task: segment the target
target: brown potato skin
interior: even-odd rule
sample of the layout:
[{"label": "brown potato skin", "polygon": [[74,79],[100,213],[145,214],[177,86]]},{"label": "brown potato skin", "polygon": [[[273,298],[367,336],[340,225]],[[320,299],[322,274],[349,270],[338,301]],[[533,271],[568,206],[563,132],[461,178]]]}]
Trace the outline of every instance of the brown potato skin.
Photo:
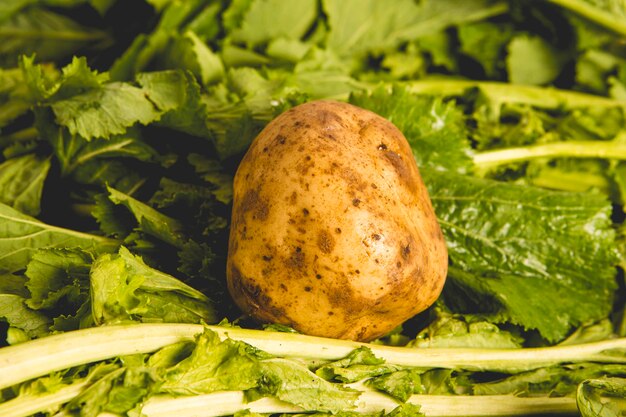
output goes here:
[{"label": "brown potato skin", "polygon": [[403,322],[430,306],[440,294],[447,274],[448,259],[445,242],[407,140],[392,123],[371,112],[346,103],[330,101],[313,101],[290,109],[269,123],[253,142],[238,168],[234,182],[234,197],[227,267],[228,288],[235,302],[244,312],[261,321],[285,324],[305,334],[361,341],[369,341],[386,334]]}]

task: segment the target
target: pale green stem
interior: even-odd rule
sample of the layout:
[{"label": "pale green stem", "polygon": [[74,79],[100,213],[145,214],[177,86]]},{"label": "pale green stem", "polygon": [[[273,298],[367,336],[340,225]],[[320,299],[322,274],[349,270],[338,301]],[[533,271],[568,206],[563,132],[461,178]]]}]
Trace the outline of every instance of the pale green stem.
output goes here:
[{"label": "pale green stem", "polygon": [[63,40],[61,41],[78,41],[80,42],[98,40],[107,38],[106,33],[93,31],[91,32],[80,32],[64,30],[52,30],[48,31],[34,30],[27,30],[15,28],[4,27],[6,28],[0,28],[0,37],[4,38],[15,37],[30,39]]},{"label": "pale green stem", "polygon": [[568,9],[577,14],[620,35],[626,35],[626,17],[611,12],[600,8],[587,1],[581,0],[549,0],[549,1],[562,7]]},{"label": "pale green stem", "polygon": [[584,107],[626,107],[626,101],[600,96],[567,90],[563,90],[550,87],[542,87],[522,85],[491,81],[480,81],[449,79],[425,79],[404,83],[408,90],[414,93],[430,94],[438,96],[458,96],[464,94],[468,88],[478,88],[484,94],[495,102],[502,104],[508,103],[515,104],[526,104],[545,109],[554,109],[564,106],[571,108]]},{"label": "pale green stem", "polygon": [[41,412],[59,407],[76,397],[88,383],[82,380],[51,393],[40,395],[21,395],[13,399],[0,404],[0,416],[5,417],[26,417]]},{"label": "pale green stem", "polygon": [[626,355],[618,355],[613,353],[626,350],[626,337],[585,344],[536,348],[502,349],[444,348],[413,348],[386,346],[294,334],[245,329],[185,324],[133,324],[96,327],[46,337],[0,349],[0,389],[8,387],[30,379],[75,366],[125,355],[153,352],[167,345],[186,340],[191,340],[205,328],[216,332],[223,338],[227,337],[240,340],[276,356],[320,360],[336,360],[344,357],[354,349],[361,346],[368,346],[375,355],[392,364],[422,368],[446,368],[479,371],[488,370],[508,372],[518,372],[563,363],[590,361],[606,363],[626,363]]},{"label": "pale green stem", "polygon": [[[419,405],[422,412],[429,417],[449,417],[462,416],[466,417],[501,416],[560,415],[577,415],[577,410],[575,398],[519,397],[511,395],[472,396],[438,395],[413,395],[407,402]],[[251,402],[246,402],[243,391],[228,391],[188,397],[154,397],[148,400],[141,410],[142,415],[148,417],[168,417],[174,415],[178,417],[215,417],[229,415],[244,409],[257,413],[295,413],[309,411],[272,398],[264,398]],[[365,388],[358,400],[354,412],[371,413],[383,411],[389,412],[400,404],[388,396]]]},{"label": "pale green stem", "polygon": [[553,158],[557,157],[562,158],[566,157],[579,158],[597,158],[621,160],[626,160],[626,143],[605,142],[591,141],[568,141],[534,145],[482,152],[475,154],[473,158],[474,164],[478,167],[490,167],[534,159],[539,158]]}]

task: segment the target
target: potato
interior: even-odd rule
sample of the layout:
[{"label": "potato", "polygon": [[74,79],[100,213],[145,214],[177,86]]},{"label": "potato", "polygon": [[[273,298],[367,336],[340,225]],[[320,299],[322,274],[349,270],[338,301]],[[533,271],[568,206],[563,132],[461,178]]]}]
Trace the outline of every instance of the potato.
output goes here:
[{"label": "potato", "polygon": [[244,312],[261,321],[285,324],[305,334],[361,341],[368,341],[386,334],[403,322],[430,306],[441,292],[447,272],[447,248],[407,140],[392,123],[371,112],[345,103],[330,101],[314,101],[290,109],[269,123],[253,142],[238,168],[234,182],[234,198],[227,267],[228,288],[235,302]]}]

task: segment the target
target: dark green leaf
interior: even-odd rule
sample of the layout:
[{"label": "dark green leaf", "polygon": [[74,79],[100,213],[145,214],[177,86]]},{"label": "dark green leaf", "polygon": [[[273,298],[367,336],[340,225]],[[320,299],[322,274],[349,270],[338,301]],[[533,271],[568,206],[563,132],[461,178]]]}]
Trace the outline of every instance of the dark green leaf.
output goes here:
[{"label": "dark green leaf", "polygon": [[25,303],[26,300],[18,295],[12,294],[0,294],[0,319],[3,319],[11,326],[24,331],[29,337],[33,338],[47,335],[51,323],[48,317],[27,307]]},{"label": "dark green leaf", "polygon": [[[447,241],[451,266],[449,279],[459,285],[458,292],[449,294],[460,304],[466,304],[462,309],[470,309],[468,305],[479,293],[482,306],[474,306],[479,312],[493,313],[494,307],[502,317],[530,329],[538,329],[545,338],[552,341],[562,339],[570,329],[590,320],[600,319],[608,315],[615,286],[615,267],[617,263],[614,232],[611,225],[611,206],[601,197],[590,194],[555,192],[438,172],[426,175],[425,181],[428,185],[433,204]],[[556,294],[563,294],[557,303],[551,301]]]},{"label": "dark green leaf", "polygon": [[0,204],[0,254],[0,270],[9,272],[13,272],[26,267],[32,256],[38,249],[43,248],[65,247],[69,248],[80,247],[87,251],[104,252],[116,249],[119,243],[115,240],[59,227],[43,223],[34,218],[21,213],[6,205]]},{"label": "dark green leaf", "polygon": [[37,216],[40,211],[40,205],[43,187],[45,181],[50,167],[50,159],[39,157],[33,154],[26,155],[8,160],[0,164],[0,202],[9,205],[15,209],[31,216]]},{"label": "dark green leaf", "polygon": [[4,67],[17,65],[17,56],[24,54],[36,54],[41,61],[55,61],[70,56],[84,46],[106,40],[109,36],[100,30],[86,27],[61,14],[37,7],[28,7],[6,19],[0,20],[0,35],[4,41],[0,45],[0,64]]}]

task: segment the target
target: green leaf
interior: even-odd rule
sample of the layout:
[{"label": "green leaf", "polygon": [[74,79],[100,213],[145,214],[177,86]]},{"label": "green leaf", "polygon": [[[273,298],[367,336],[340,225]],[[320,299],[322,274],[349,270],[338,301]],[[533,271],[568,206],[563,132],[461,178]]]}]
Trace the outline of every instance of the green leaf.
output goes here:
[{"label": "green leaf", "polygon": [[16,65],[18,56],[22,54],[36,54],[41,61],[56,61],[72,55],[84,46],[107,40],[108,34],[94,28],[88,28],[61,14],[37,7],[28,7],[17,13],[13,14],[8,18],[0,20],[0,35],[4,41],[0,45],[0,64],[4,67]]},{"label": "green leaf", "polygon": [[15,328],[23,330],[29,337],[33,338],[47,335],[50,323],[50,319],[46,316],[27,307],[25,303],[25,299],[16,294],[0,294],[0,318],[4,319],[9,325]]},{"label": "green leaf", "polygon": [[22,330],[31,338],[45,336],[49,333],[50,319],[44,315],[27,307],[25,303],[26,300],[18,295],[12,294],[0,294],[0,318],[2,318],[12,327]]},{"label": "green leaf", "polygon": [[198,291],[169,275],[149,267],[138,257],[132,254],[126,248],[121,247],[118,255],[105,254],[96,259],[90,271],[92,306],[92,313],[96,324],[110,323],[119,323],[132,320],[151,322],[192,323],[206,322],[211,323],[216,321],[214,313],[207,297]]},{"label": "green leaf", "polygon": [[158,121],[158,125],[204,138],[213,138],[214,134],[207,124],[207,119],[210,115],[201,95],[200,87],[192,74],[186,71],[165,71],[137,74],[137,80],[148,99],[154,104],[162,115]]},{"label": "green leaf", "polygon": [[259,382],[259,386],[248,393],[249,400],[256,399],[259,395],[263,396],[268,395],[275,397],[283,401],[299,406],[306,410],[319,411],[328,411],[334,413],[355,408],[359,392],[346,387],[340,384],[329,382],[309,371],[305,366],[286,359],[268,359],[261,362],[262,375]]},{"label": "green leaf", "polygon": [[225,172],[218,161],[207,158],[200,154],[189,154],[188,159],[189,163],[193,166],[195,171],[200,177],[214,188],[212,192],[217,200],[225,204],[230,204],[232,201],[233,190],[232,189],[233,177]]},{"label": "green leaf", "polygon": [[561,397],[574,394],[581,383],[590,379],[616,377],[626,377],[624,367],[618,364],[604,364],[585,363],[573,365],[566,365],[559,367],[548,367],[504,377],[491,381],[473,384],[473,394],[478,395],[494,395],[514,393],[519,396],[537,396],[541,395]]},{"label": "green leaf", "polygon": [[115,204],[125,206],[133,215],[142,231],[163,241],[177,247],[182,247],[185,241],[183,230],[183,225],[176,219],[166,216],[150,206],[130,196],[108,186],[109,198]]},{"label": "green leaf", "polygon": [[165,56],[168,67],[189,70],[204,85],[209,85],[219,81],[223,78],[225,71],[221,58],[202,41],[194,31],[188,31],[183,34],[175,38]]},{"label": "green leaf", "polygon": [[121,82],[106,83],[100,88],[62,100],[52,103],[51,107],[58,123],[68,128],[71,134],[77,134],[88,140],[94,138],[107,138],[117,134],[124,134],[128,128],[138,123],[146,125],[159,119],[160,113],[140,88]]},{"label": "green leaf", "polygon": [[0,270],[9,272],[13,272],[25,268],[35,252],[41,248],[68,248],[79,247],[95,253],[104,252],[117,249],[119,243],[115,240],[59,227],[43,223],[32,217],[26,215],[6,205],[0,203],[0,254]]},{"label": "green leaf", "polygon": [[43,188],[51,163],[49,158],[41,158],[34,154],[28,154],[23,156],[10,159],[0,164],[0,188],[3,192],[0,196],[0,202],[9,205],[15,209],[29,215],[36,216],[40,213],[40,205]]},{"label": "green leaf", "polygon": [[422,370],[412,369],[403,369],[398,371],[386,374],[369,379],[366,383],[367,385],[384,392],[399,400],[400,401],[405,402],[414,394],[422,394],[426,392],[422,384],[421,378]]},{"label": "green leaf", "polygon": [[506,3],[475,0],[459,2],[446,0],[428,0],[417,3],[410,0],[403,0],[390,3],[382,3],[375,0],[326,0],[322,2],[324,11],[327,16],[330,29],[326,45],[341,55],[359,55],[369,52],[378,53],[396,48],[403,41],[410,40],[434,33],[453,25],[481,19],[504,12],[507,8]]},{"label": "green leaf", "polygon": [[22,70],[16,67],[11,69],[0,69],[0,128],[4,127],[19,117],[27,113],[31,105],[28,95],[28,88],[25,82]]},{"label": "green leaf", "polygon": [[62,308],[65,314],[74,314],[88,298],[89,272],[93,259],[93,255],[78,249],[42,249],[33,254],[31,261],[28,264],[25,274],[28,279],[25,285],[29,289],[30,297],[25,303],[32,309],[50,309],[57,306]]},{"label": "green leaf", "polygon": [[421,330],[413,341],[409,342],[409,346],[420,348],[458,348],[462,347],[477,348],[499,348],[506,349],[521,348],[521,341],[509,332],[500,329],[492,323],[487,322],[451,314],[440,309],[436,309],[436,316],[425,329]]},{"label": "green leaf", "polygon": [[502,24],[497,24],[486,21],[482,21],[458,26],[458,36],[460,43],[460,51],[464,54],[474,59],[480,63],[488,77],[498,79],[502,78],[500,73],[504,71],[502,58],[506,53],[506,47],[512,38],[514,33],[512,25]]},{"label": "green leaf", "polygon": [[605,379],[590,379],[581,383],[578,388],[576,397],[578,409],[583,417],[617,417],[622,415],[625,406],[626,390],[626,379],[620,378],[607,378]]},{"label": "green leaf", "polygon": [[348,383],[393,372],[399,369],[396,365],[386,365],[384,360],[375,357],[371,350],[366,347],[361,347],[352,351],[346,358],[326,364],[316,370],[317,375],[327,380],[335,380]]},{"label": "green leaf", "polygon": [[180,395],[194,395],[224,390],[246,390],[256,386],[261,375],[260,360],[267,358],[267,354],[245,343],[227,338],[222,341],[216,333],[206,329],[196,340],[196,346],[190,356],[169,369],[165,374],[161,390],[165,392]]},{"label": "green leaf", "polygon": [[530,329],[536,329],[549,341],[561,340],[573,328],[585,322],[604,318],[609,313],[614,290],[617,256],[611,220],[611,207],[604,198],[591,194],[556,192],[536,188],[467,177],[441,172],[434,173],[426,172],[425,178],[436,213],[445,235],[451,264],[446,302],[454,302],[456,309],[466,312],[497,313],[500,318]]},{"label": "green leaf", "polygon": [[[287,0],[267,0],[265,1],[256,1],[246,4],[246,8],[241,15],[236,28],[230,28],[230,36],[234,42],[243,43],[252,48],[261,44],[280,37],[298,39],[305,35],[317,17],[317,2],[313,0],[303,0],[295,2]],[[234,7],[240,7],[239,3]]]},{"label": "green leaf", "polygon": [[560,52],[543,39],[537,36],[525,35],[518,35],[513,38],[508,45],[508,54],[506,60],[506,64],[509,81],[515,84],[538,85],[545,85],[551,83],[560,73],[562,69],[562,57]]}]

